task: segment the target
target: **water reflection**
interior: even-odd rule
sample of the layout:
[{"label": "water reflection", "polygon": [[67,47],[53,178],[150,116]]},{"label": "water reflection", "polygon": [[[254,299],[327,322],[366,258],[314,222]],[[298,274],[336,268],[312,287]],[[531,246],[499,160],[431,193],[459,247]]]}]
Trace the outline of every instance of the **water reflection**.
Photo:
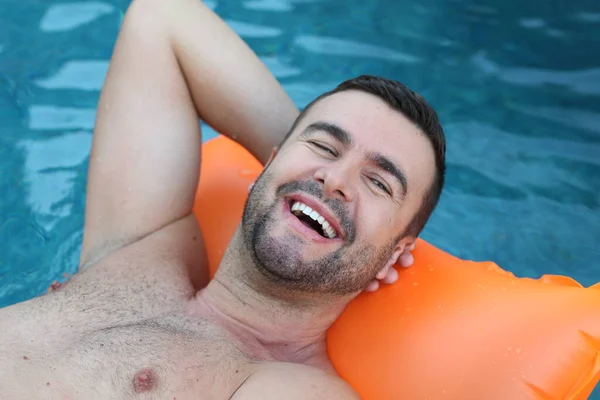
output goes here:
[{"label": "water reflection", "polygon": [[29,122],[28,127],[32,130],[51,130],[74,129],[92,129],[95,122],[96,109],[62,107],[47,105],[34,105],[29,108]]},{"label": "water reflection", "polygon": [[494,75],[504,82],[526,86],[537,86],[548,83],[565,86],[577,93],[589,95],[600,95],[600,68],[594,68],[570,71],[557,71],[534,68],[519,68],[503,66],[490,60],[484,52],[476,52],[471,59],[472,63],[483,72]]},{"label": "water reflection", "polygon": [[[593,187],[591,177],[574,175],[567,163],[552,161],[557,159],[582,163],[593,169],[600,169],[600,144],[575,142],[567,140],[548,138],[543,139],[544,146],[540,146],[540,139],[502,130],[483,122],[471,121],[466,123],[449,124],[445,127],[449,135],[447,159],[449,163],[470,167],[492,180],[514,188],[525,188],[535,185],[561,191],[561,183],[569,181],[593,195],[599,188]],[[468,187],[464,193],[469,192]]]},{"label": "water reflection", "polygon": [[50,5],[41,19],[40,24],[40,30],[44,32],[54,32],[71,30],[85,24],[93,21],[105,15],[109,14],[116,9],[108,3],[93,1],[88,2],[59,3]]},{"label": "water reflection", "polygon": [[240,21],[230,20],[226,20],[227,24],[239,35],[246,38],[266,38],[275,37],[281,35],[282,31],[280,29],[266,26],[248,23]]},{"label": "water reflection", "polygon": [[255,10],[265,11],[284,12],[288,12],[293,10],[294,8],[293,4],[289,1],[283,0],[252,0],[250,1],[246,1],[242,3],[245,8]]},{"label": "water reflection", "polygon": [[546,26],[546,21],[540,18],[523,18],[519,20],[520,27],[521,26],[528,29],[534,29],[541,28]]},{"label": "water reflection", "polygon": [[277,57],[261,57],[261,60],[274,75],[278,78],[287,78],[291,77],[296,76],[302,73],[300,69],[292,66],[284,62]]},{"label": "water reflection", "polygon": [[99,61],[68,61],[53,75],[47,78],[42,78],[35,81],[36,84],[45,89],[74,89],[95,91],[99,91],[103,84],[110,62],[98,60]]},{"label": "water reflection", "polygon": [[537,118],[541,118],[564,125],[564,129],[575,128],[583,129],[592,132],[600,133],[600,112],[579,109],[573,109],[565,107],[555,107],[549,106],[545,107],[527,106],[521,106],[517,111],[531,116]]},{"label": "water reflection", "polygon": [[309,52],[320,54],[335,55],[358,57],[365,57],[385,60],[403,63],[416,63],[422,61],[419,57],[384,47],[348,40],[330,37],[307,35],[300,35],[295,38],[294,43]]},{"label": "water reflection", "polygon": [[578,20],[582,22],[595,23],[600,23],[600,13],[588,12],[581,12],[577,14],[576,13],[575,18]]},{"label": "water reflection", "polygon": [[86,160],[91,144],[91,134],[87,132],[75,132],[40,140],[22,140],[16,146],[25,152],[24,172],[23,181],[27,183],[26,200],[31,209],[37,214],[37,218],[47,233],[51,230],[61,217],[65,217],[69,215],[73,206],[71,202],[67,201],[72,194],[74,182],[79,171],[74,169]]}]

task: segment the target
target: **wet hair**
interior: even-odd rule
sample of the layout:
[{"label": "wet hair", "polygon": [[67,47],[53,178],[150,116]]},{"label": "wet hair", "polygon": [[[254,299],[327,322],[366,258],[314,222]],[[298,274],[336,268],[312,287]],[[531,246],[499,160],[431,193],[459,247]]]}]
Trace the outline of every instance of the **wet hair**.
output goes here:
[{"label": "wet hair", "polygon": [[282,146],[295,130],[297,126],[313,105],[324,98],[343,91],[356,90],[374,95],[399,112],[416,125],[429,141],[433,149],[435,161],[435,175],[432,183],[426,192],[420,208],[413,218],[402,236],[418,236],[433,212],[440,198],[445,179],[445,158],[446,146],[445,135],[435,110],[428,104],[424,98],[399,82],[385,78],[367,75],[363,75],[343,82],[334,89],[321,95],[307,105],[297,118],[281,144]]}]

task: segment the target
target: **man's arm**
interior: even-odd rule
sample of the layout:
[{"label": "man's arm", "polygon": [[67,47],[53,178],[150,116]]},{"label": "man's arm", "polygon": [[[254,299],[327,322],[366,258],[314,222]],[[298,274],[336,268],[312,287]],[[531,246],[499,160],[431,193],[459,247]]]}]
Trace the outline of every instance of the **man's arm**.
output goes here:
[{"label": "man's arm", "polygon": [[247,379],[234,394],[230,400],[279,400],[283,399],[290,400],[361,400],[356,392],[345,382],[340,378],[329,374],[319,369],[305,365],[285,363],[277,363],[256,372]]},{"label": "man's arm", "polygon": [[298,114],[298,110],[273,76],[248,47],[224,22],[198,0],[134,0],[127,13],[115,47],[106,81],[100,98],[89,167],[85,224],[81,263],[93,263],[111,251],[131,243],[191,213],[199,175],[201,142],[199,128],[199,117],[215,129],[239,142],[264,163],[290,127]]}]

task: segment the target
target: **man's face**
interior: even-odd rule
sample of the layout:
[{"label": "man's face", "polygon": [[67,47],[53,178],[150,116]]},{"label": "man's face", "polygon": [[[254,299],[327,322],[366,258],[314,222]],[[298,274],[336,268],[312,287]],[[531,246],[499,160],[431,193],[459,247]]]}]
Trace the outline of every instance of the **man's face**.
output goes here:
[{"label": "man's face", "polygon": [[331,95],[315,103],[254,185],[245,208],[242,226],[245,243],[252,252],[258,267],[272,280],[287,287],[317,293],[351,294],[363,290],[375,276],[412,238],[402,235],[419,208],[426,192],[433,180],[435,170],[434,155],[429,141],[414,124],[375,96],[356,91],[346,91]]}]

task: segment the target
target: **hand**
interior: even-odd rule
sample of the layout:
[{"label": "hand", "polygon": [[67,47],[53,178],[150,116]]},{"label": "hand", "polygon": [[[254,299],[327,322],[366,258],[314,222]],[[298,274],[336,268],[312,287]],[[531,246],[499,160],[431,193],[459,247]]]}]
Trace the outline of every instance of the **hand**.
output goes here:
[{"label": "hand", "polygon": [[[398,278],[398,273],[394,266],[390,266],[389,268],[385,269],[379,273],[376,277],[376,279],[371,282],[365,290],[367,292],[374,292],[380,288],[380,282],[387,284],[392,284],[396,282]],[[414,243],[406,247],[404,252],[400,254],[395,264],[405,268],[412,266],[414,262],[414,259],[411,253],[415,249],[416,242],[412,242]]]}]

